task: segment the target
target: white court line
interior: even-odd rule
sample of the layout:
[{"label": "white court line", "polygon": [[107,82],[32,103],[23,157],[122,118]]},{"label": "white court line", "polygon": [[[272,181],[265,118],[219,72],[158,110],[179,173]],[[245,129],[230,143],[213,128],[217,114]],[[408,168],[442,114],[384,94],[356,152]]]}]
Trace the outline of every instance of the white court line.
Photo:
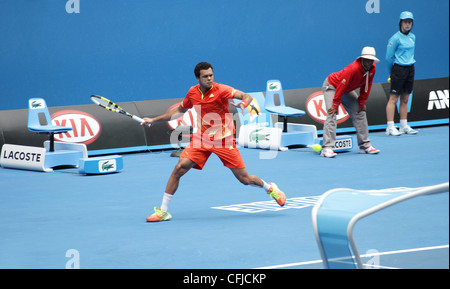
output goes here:
[{"label": "white court line", "polygon": [[[387,255],[404,253],[431,250],[449,248],[449,247],[448,243],[447,245],[436,246],[419,248],[411,249],[400,250],[384,252],[381,252],[373,254],[366,254],[360,256],[362,257],[369,257]],[[297,266],[313,264],[322,263],[322,260],[313,260],[315,261],[310,261],[294,263],[291,263],[279,265],[269,266],[254,268],[255,269],[277,269],[281,268]],[[389,267],[381,267],[380,265],[380,268],[390,268],[394,269],[395,268]]]},{"label": "white court line", "polygon": [[217,209],[230,211],[250,213],[256,213],[268,211],[277,211],[289,209],[300,209],[314,206],[318,200],[322,196],[306,196],[308,197],[287,198],[285,206],[281,207],[273,200],[248,203],[222,206],[210,207],[213,209]]}]

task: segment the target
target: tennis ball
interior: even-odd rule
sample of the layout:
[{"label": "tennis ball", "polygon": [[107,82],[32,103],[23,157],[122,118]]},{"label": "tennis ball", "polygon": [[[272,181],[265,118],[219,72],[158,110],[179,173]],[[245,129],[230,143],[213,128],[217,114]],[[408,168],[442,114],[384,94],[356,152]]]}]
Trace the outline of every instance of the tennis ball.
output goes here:
[{"label": "tennis ball", "polygon": [[314,144],[313,146],[313,150],[318,153],[319,152],[321,151],[322,147],[320,144]]}]

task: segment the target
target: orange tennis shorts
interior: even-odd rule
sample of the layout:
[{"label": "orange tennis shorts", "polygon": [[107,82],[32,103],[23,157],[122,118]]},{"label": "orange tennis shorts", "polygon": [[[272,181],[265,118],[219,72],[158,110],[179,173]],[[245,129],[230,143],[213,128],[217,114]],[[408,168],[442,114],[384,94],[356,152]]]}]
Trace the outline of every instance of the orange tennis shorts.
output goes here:
[{"label": "orange tennis shorts", "polygon": [[242,158],[234,140],[231,145],[225,146],[203,146],[205,145],[198,146],[194,146],[192,142],[185,148],[180,156],[181,157],[187,158],[196,163],[195,169],[202,170],[206,162],[212,153],[216,154],[222,162],[224,166],[229,168],[236,169],[245,168],[244,162]]}]

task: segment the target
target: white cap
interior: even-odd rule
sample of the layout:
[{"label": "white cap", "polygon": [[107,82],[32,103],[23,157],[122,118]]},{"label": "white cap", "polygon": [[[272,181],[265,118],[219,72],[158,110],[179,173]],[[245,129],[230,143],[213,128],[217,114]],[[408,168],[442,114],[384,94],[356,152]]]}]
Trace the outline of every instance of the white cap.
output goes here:
[{"label": "white cap", "polygon": [[362,49],[361,56],[357,58],[361,58],[373,60],[374,60],[375,63],[377,63],[381,61],[377,58],[376,57],[376,53],[374,48],[372,47],[365,47]]}]

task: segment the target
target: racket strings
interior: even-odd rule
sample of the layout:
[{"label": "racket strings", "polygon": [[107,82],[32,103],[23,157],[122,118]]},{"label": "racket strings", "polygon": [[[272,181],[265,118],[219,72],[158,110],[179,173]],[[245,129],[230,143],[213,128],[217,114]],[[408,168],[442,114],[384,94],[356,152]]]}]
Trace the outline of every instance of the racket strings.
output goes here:
[{"label": "racket strings", "polygon": [[[91,99],[93,102],[109,111],[118,113],[134,118],[134,116],[126,111],[118,105],[108,99],[98,95],[91,95]],[[137,117],[137,121],[141,122],[144,121]]]},{"label": "racket strings", "polygon": [[109,102],[111,103],[109,103],[104,107],[107,109],[114,112],[119,112],[124,110],[116,104],[114,103]]},{"label": "racket strings", "polygon": [[102,97],[94,96],[90,98],[94,101],[94,102],[108,110],[112,111],[113,112],[119,112],[124,110],[121,107],[107,99],[106,99]]}]

